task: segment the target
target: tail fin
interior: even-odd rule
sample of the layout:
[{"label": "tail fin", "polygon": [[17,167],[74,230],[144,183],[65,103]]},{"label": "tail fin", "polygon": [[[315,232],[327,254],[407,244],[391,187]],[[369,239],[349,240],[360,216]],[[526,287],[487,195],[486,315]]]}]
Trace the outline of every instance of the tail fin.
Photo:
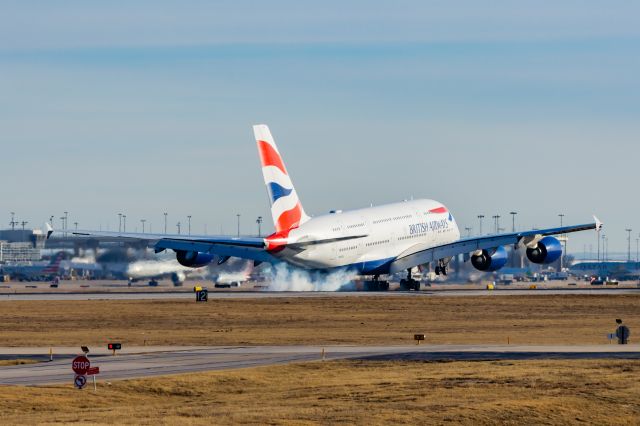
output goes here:
[{"label": "tail fin", "polygon": [[60,266],[61,263],[65,256],[65,252],[61,251],[51,258],[50,263],[43,269],[43,273],[48,274],[57,274],[59,270]]},{"label": "tail fin", "polygon": [[279,153],[270,131],[267,125],[254,125],[253,128],[256,141],[261,162],[264,179],[269,194],[271,205],[271,210],[276,232],[286,231],[296,227],[309,220],[298,198],[297,194]]}]

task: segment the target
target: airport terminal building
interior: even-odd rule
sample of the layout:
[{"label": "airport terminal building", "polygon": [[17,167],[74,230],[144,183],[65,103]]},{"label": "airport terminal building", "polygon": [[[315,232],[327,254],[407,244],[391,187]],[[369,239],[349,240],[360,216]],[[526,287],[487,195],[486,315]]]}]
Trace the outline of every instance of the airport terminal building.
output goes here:
[{"label": "airport terminal building", "polygon": [[41,230],[0,230],[0,263],[5,263],[28,262],[38,261],[42,259],[41,253],[45,243],[46,237]]}]

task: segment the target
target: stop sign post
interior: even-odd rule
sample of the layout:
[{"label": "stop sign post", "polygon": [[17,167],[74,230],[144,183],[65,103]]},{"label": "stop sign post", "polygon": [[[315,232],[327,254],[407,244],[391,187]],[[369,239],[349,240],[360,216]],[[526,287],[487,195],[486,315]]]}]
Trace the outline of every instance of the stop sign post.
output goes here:
[{"label": "stop sign post", "polygon": [[74,372],[78,375],[85,375],[87,371],[90,367],[90,363],[89,359],[85,356],[81,355],[74,358],[72,362],[72,368]]}]

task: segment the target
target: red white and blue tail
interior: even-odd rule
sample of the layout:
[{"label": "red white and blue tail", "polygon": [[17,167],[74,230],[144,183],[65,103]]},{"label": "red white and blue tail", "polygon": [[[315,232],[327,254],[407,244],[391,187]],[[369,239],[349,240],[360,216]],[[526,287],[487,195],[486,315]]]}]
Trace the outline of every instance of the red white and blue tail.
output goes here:
[{"label": "red white and blue tail", "polygon": [[254,125],[253,128],[256,141],[261,162],[263,175],[268,192],[271,204],[271,210],[274,223],[277,232],[287,231],[296,227],[310,219],[305,213],[291,180],[287,172],[279,152],[267,125]]},{"label": "red white and blue tail", "polygon": [[60,268],[60,265],[65,256],[65,252],[61,251],[51,258],[50,262],[42,271],[43,274],[46,275],[50,274],[54,275],[58,273]]}]

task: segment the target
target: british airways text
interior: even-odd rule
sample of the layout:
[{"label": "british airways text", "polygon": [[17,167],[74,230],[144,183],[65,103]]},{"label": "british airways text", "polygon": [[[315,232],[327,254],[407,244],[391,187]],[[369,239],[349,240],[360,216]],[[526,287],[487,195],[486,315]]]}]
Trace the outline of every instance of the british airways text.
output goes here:
[{"label": "british airways text", "polygon": [[421,223],[409,225],[409,235],[424,233],[428,231],[437,231],[449,228],[449,222],[445,219],[440,220],[436,220],[428,222]]}]

